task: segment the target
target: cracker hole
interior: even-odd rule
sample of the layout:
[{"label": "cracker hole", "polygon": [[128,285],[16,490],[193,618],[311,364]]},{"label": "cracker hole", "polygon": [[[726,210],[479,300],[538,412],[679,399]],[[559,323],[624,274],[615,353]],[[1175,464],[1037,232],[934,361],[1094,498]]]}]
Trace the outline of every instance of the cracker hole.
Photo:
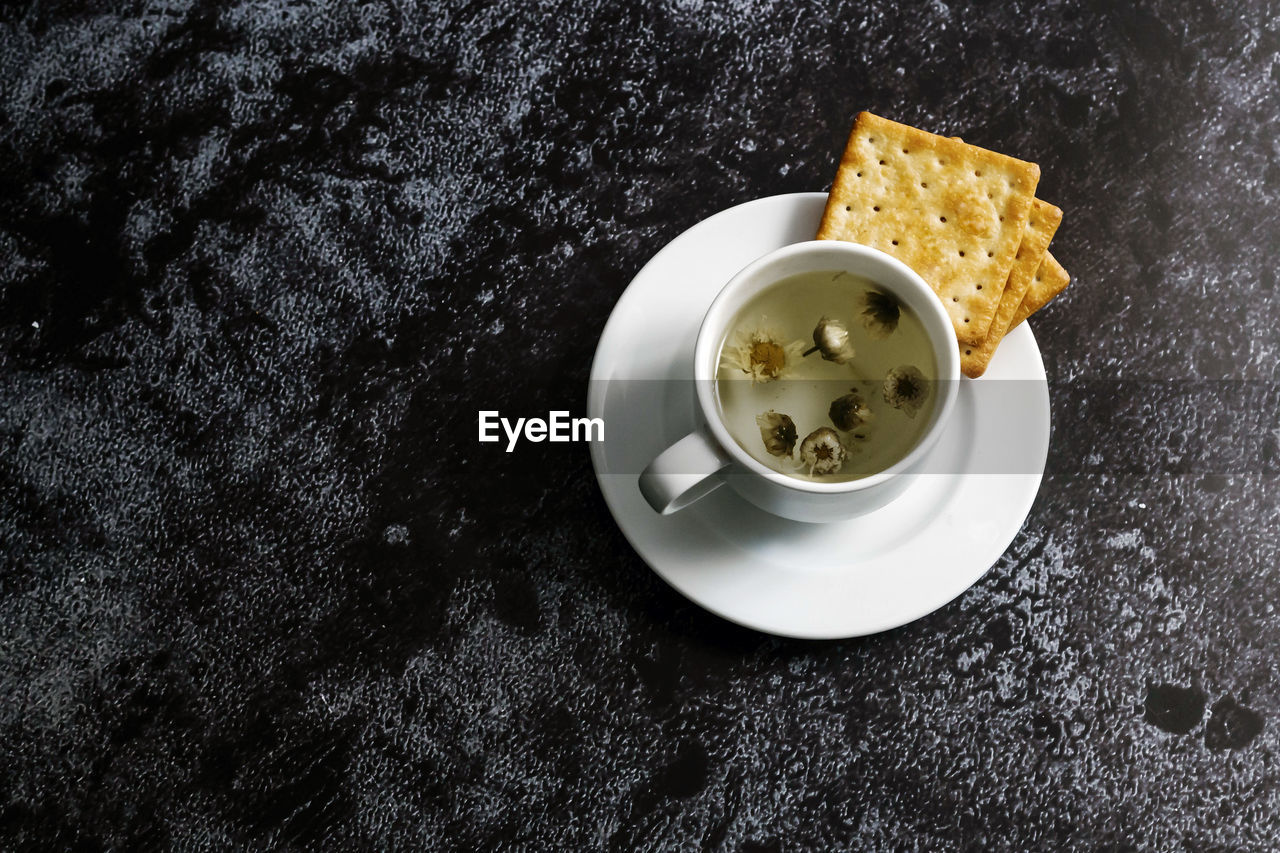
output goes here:
[{"label": "cracker hole", "polygon": [[965,352],[966,355],[971,355],[972,353],[971,349],[966,349]]},{"label": "cracker hole", "polygon": [[957,297],[953,297],[953,302],[959,302],[959,298]]},{"label": "cracker hole", "polygon": [[869,136],[868,141],[868,143],[873,144],[874,144],[875,140],[874,138],[870,138]]},{"label": "cracker hole", "polygon": [[878,206],[874,206],[873,209],[874,212],[878,212],[880,211],[880,207]]},{"label": "cracker hole", "polygon": [[988,198],[991,199],[995,198],[994,197],[993,193],[988,192]]},{"label": "cracker hole", "polygon": [[945,216],[940,216],[939,218],[940,222],[944,223],[947,221]]},{"label": "cracker hole", "polygon": [[970,319],[967,317],[963,319],[966,324],[970,322]]},{"label": "cracker hole", "polygon": [[974,173],[975,177],[981,177],[982,173],[980,170],[975,170]]},{"label": "cracker hole", "polygon": [[899,241],[895,239],[891,241],[892,243],[892,245],[899,245]]},{"label": "cracker hole", "polygon": [[856,175],[856,177],[860,177],[859,178],[863,176],[863,173],[861,172],[857,172]]},{"label": "cracker hole", "polygon": [[927,182],[921,182],[920,186],[923,188],[927,188],[928,186]]},{"label": "cracker hole", "polygon": [[966,255],[965,254],[964,250],[959,250],[958,254],[959,254],[960,257],[964,257]]},{"label": "cracker hole", "polygon": [[851,211],[851,206],[846,206],[845,209],[847,212]]},{"label": "cracker hole", "polygon": [[984,287],[980,284],[976,285],[976,287],[977,290],[982,290],[983,288]]},{"label": "cracker hole", "polygon": [[879,164],[881,165],[885,165],[887,161],[883,160],[879,160]]},{"label": "cracker hole", "polygon": [[993,257],[994,253],[990,251],[987,252],[987,257]]},{"label": "cracker hole", "polygon": [[1002,215],[1000,216],[999,217],[999,221],[1004,221],[1005,219],[1006,218]]},{"label": "cracker hole", "polygon": [[1041,281],[1041,277],[1040,275],[1036,275],[1035,279],[1038,283],[1039,282]]},{"label": "cracker hole", "polygon": [[904,155],[909,154],[909,150],[903,147],[902,152]]}]

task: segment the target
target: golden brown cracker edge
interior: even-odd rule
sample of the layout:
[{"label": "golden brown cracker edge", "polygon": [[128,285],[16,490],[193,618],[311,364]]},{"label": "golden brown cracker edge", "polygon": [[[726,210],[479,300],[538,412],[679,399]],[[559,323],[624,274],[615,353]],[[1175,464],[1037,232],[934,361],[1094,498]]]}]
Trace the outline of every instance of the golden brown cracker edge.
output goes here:
[{"label": "golden brown cracker edge", "polygon": [[1035,198],[1031,215],[1002,296],[1001,301],[986,337],[980,344],[960,344],[961,370],[969,378],[978,378],[984,373],[1001,341],[1009,329],[1035,274],[1039,269],[1052,239],[1062,219],[1062,212],[1058,207]]},{"label": "golden brown cracker edge", "polygon": [[1055,298],[1070,284],[1071,279],[1069,274],[1050,252],[1046,252],[1044,259],[1019,307],[1010,328],[1015,327]]}]

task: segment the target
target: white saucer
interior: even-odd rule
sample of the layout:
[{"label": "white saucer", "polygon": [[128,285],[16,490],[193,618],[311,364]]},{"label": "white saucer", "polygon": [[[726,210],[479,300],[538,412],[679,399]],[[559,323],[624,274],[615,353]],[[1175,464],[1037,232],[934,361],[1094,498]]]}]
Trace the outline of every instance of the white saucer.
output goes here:
[{"label": "white saucer", "polygon": [[773,634],[805,638],[837,638],[869,634],[902,625],[941,607],[977,581],[999,558],[1020,530],[1039,488],[1047,456],[1050,428],[1048,391],[1039,350],[1026,322],[1006,337],[982,380],[964,380],[948,430],[925,464],[929,473],[919,475],[900,499],[868,516],[833,524],[807,524],[780,519],[755,508],[725,487],[674,515],[662,516],[650,509],[638,490],[636,474],[660,451],[695,427],[691,355],[700,320],[717,292],[739,269],[766,252],[814,236],[827,196],[822,193],[799,193],[756,200],[725,210],[688,229],[654,256],[620,297],[601,337],[592,366],[587,415],[605,419],[606,441],[591,444],[592,461],[607,504],[625,536],[657,574],[694,602],[733,622]]}]

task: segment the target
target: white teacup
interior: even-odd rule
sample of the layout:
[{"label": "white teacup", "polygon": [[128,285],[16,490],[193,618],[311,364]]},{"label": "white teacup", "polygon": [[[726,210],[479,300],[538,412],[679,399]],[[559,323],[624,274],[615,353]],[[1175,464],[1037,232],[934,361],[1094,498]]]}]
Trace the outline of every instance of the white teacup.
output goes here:
[{"label": "white teacup", "polygon": [[[950,318],[929,286],[909,267],[882,251],[848,242],[824,240],[792,244],[765,255],[736,274],[719,293],[702,320],[695,348],[694,372],[701,426],[665,450],[639,475],[639,489],[650,505],[662,514],[674,513],[726,483],[752,504],[779,516],[800,521],[823,522],[846,519],[875,510],[897,497],[910,483],[905,475],[915,471],[943,431],[958,394],[960,364],[957,342]],[[720,345],[739,310],[760,291],[785,278],[806,272],[837,270],[864,277],[914,311],[925,331],[935,358],[937,398],[918,441],[905,456],[885,470],[859,479],[830,483],[805,480],[769,468],[751,456],[734,440],[722,421],[716,398],[716,378]]]}]

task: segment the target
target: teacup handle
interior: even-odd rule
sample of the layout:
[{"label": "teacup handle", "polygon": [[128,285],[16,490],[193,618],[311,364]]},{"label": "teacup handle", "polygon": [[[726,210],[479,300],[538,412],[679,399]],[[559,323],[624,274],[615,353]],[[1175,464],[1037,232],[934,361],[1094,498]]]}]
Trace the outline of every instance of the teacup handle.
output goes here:
[{"label": "teacup handle", "polygon": [[702,433],[693,432],[669,447],[653,460],[639,476],[639,486],[641,493],[653,509],[665,515],[676,512],[713,491],[725,483],[720,473],[733,461],[720,447]]}]

